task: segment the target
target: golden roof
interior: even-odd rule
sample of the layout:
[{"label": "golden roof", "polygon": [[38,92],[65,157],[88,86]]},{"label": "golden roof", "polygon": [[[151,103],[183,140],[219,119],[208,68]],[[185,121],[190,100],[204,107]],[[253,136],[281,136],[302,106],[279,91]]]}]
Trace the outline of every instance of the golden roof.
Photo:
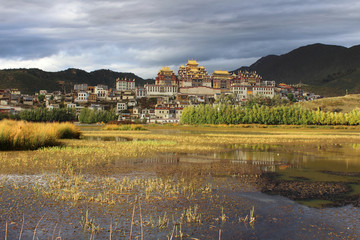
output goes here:
[{"label": "golden roof", "polygon": [[170,71],[172,70],[168,67],[164,67],[160,70],[163,71]]},{"label": "golden roof", "polygon": [[230,73],[228,71],[220,70],[216,70],[212,73],[214,74],[229,75]]},{"label": "golden roof", "polygon": [[186,64],[191,65],[197,65],[199,64],[195,61],[197,60],[188,60],[188,63]]}]

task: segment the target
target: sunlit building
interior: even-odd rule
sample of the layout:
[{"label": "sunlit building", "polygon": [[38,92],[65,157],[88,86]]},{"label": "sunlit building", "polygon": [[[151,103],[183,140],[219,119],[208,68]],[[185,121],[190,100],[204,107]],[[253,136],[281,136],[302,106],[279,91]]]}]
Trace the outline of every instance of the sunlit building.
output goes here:
[{"label": "sunlit building", "polygon": [[242,71],[238,71],[238,75],[234,76],[231,82],[231,92],[233,92],[235,96],[237,101],[246,101],[251,96],[260,96],[269,98],[273,98],[275,95],[275,87],[274,89],[275,82],[262,81],[262,77],[254,71],[255,72]]},{"label": "sunlit building", "polygon": [[127,79],[126,77],[122,79],[117,78],[116,81],[116,90],[119,91],[135,90],[135,79]]},{"label": "sunlit building", "polygon": [[178,85],[178,79],[174,72],[168,67],[163,67],[158,73],[158,74],[155,80],[155,85]]},{"label": "sunlit building", "polygon": [[220,89],[230,89],[232,76],[228,71],[225,71],[215,70],[212,75],[213,87],[213,88]]},{"label": "sunlit building", "polygon": [[168,67],[164,67],[158,72],[158,76],[156,77],[155,84],[147,84],[144,86],[146,91],[147,96],[173,96],[177,94],[178,90],[178,79],[173,71]]},{"label": "sunlit building", "polygon": [[209,74],[207,72],[205,67],[201,66],[199,68],[199,64],[194,60],[188,60],[188,62],[185,67],[184,65],[180,66],[178,73],[180,87],[197,87],[201,86],[206,87],[212,87],[211,78]]},{"label": "sunlit building", "polygon": [[256,73],[256,71],[251,72],[245,71],[239,71],[237,75],[232,79],[231,84],[232,85],[242,85],[257,86],[261,85],[262,79],[262,77]]}]

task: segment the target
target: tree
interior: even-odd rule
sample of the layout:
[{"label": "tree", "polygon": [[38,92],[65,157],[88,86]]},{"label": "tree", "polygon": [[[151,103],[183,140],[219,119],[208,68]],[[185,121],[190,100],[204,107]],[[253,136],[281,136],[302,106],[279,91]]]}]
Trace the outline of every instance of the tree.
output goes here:
[{"label": "tree", "polygon": [[44,101],[45,97],[45,95],[38,95],[38,98],[37,96],[39,103],[40,103]]}]

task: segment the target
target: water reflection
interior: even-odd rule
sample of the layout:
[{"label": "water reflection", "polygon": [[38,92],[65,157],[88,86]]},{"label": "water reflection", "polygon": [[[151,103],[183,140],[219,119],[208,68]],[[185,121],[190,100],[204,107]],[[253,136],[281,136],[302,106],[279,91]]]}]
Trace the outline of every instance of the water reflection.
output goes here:
[{"label": "water reflection", "polygon": [[128,138],[116,136],[83,136],[82,138],[86,140],[95,141],[112,141],[121,142],[134,141],[130,138]]}]

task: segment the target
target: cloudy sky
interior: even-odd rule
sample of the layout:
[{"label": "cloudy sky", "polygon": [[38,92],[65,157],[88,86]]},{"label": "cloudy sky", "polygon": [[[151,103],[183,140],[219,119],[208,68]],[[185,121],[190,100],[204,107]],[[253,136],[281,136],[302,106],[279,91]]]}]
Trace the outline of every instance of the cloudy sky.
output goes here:
[{"label": "cloudy sky", "polygon": [[115,71],[132,72],[144,78],[154,78],[161,66],[169,66],[177,72],[179,66],[186,63],[188,59],[195,59],[211,73],[214,69],[225,70],[233,70],[241,66],[250,65],[259,58],[271,54],[283,54],[298,47],[314,43],[323,43],[349,47],[360,44],[360,1],[355,0],[190,0],[38,0],[0,0],[0,69],[11,68],[40,68],[47,71],[58,71],[72,67],[91,71],[99,69],[110,69]]}]

